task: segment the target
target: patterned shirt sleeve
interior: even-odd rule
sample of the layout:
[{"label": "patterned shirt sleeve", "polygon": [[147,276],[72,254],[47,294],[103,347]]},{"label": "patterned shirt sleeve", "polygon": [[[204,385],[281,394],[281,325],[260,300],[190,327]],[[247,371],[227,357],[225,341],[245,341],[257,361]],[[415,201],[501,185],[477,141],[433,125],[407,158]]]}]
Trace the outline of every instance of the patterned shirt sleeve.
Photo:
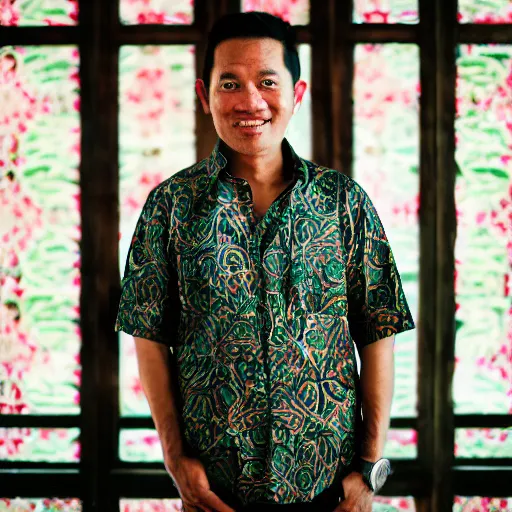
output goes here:
[{"label": "patterned shirt sleeve", "polygon": [[168,254],[169,236],[169,209],[163,187],[159,186],[150,193],[143,208],[133,235],[126,263],[124,277],[121,284],[121,295],[115,329],[137,337],[144,338],[172,346],[175,339],[179,302],[177,290],[177,277]]},{"label": "patterned shirt sleeve", "polygon": [[354,182],[353,188],[349,191],[350,215],[351,219],[345,232],[346,234],[348,256],[347,271],[348,319],[351,335],[359,349],[378,340],[416,328],[405,297],[395,260],[381,221],[371,200],[364,190]]}]

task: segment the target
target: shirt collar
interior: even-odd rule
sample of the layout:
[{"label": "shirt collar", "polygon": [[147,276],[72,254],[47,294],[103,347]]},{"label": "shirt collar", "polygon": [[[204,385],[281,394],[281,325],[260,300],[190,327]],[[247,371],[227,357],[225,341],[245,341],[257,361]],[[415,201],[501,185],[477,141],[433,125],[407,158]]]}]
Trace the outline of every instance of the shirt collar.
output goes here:
[{"label": "shirt collar", "polygon": [[[208,189],[210,189],[219,176],[220,172],[228,167],[228,158],[225,156],[227,147],[225,143],[219,138],[214,148],[207,161],[207,171],[209,179]],[[285,166],[292,162],[294,175],[298,178],[301,179],[304,185],[308,183],[309,177],[309,170],[306,161],[299,157],[286,139],[283,139],[282,148]]]}]

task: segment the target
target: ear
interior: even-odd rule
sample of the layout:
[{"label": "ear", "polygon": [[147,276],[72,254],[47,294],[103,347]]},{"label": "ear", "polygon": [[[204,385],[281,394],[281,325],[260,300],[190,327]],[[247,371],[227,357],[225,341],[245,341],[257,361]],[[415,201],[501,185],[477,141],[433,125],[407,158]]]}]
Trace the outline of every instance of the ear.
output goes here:
[{"label": "ear", "polygon": [[300,80],[295,84],[294,91],[294,103],[293,114],[295,114],[299,109],[303,99],[305,93],[307,89],[307,85],[305,81],[304,80]]},{"label": "ear", "polygon": [[208,93],[205,86],[204,81],[201,79],[197,79],[195,83],[195,89],[205,113],[206,114],[210,114],[210,111],[208,97]]}]

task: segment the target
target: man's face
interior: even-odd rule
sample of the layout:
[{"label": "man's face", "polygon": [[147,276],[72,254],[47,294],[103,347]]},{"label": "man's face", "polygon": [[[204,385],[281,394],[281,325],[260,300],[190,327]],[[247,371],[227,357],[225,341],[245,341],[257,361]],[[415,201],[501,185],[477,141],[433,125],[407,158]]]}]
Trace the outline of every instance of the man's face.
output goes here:
[{"label": "man's face", "polygon": [[268,38],[258,39],[232,39],[224,41],[216,47],[208,97],[201,79],[197,81],[196,88],[205,112],[212,114],[214,124],[218,135],[232,150],[245,155],[261,155],[280,147],[282,141],[296,104],[300,103],[306,88],[305,82],[299,81],[294,87],[291,75],[284,62],[284,48],[281,42]]}]

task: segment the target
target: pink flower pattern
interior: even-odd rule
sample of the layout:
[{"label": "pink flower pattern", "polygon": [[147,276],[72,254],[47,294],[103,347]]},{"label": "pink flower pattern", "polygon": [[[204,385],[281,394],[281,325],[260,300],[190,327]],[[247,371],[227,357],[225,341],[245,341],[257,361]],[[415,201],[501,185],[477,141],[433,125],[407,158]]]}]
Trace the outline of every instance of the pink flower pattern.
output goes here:
[{"label": "pink flower pattern", "polygon": [[499,0],[493,4],[474,0],[459,0],[459,12],[458,16],[459,22],[464,23],[491,24],[508,24],[512,23],[512,1],[508,0]]},{"label": "pink flower pattern", "polygon": [[455,496],[453,512],[509,512],[512,508],[512,498],[501,498],[479,497],[465,497]]},{"label": "pink flower pattern", "polygon": [[193,20],[193,0],[174,0],[172,3],[165,0],[120,0],[120,13],[121,21],[125,24],[163,24],[167,25],[176,24],[191,24]]},{"label": "pink flower pattern", "polygon": [[0,512],[81,512],[82,508],[80,500],[75,498],[63,499],[32,499],[18,498],[12,499],[4,498],[0,498]]},{"label": "pink flower pattern", "polygon": [[309,21],[310,0],[243,0],[242,9],[244,12],[255,11],[263,11],[279,17],[293,25],[307,25]]},{"label": "pink flower pattern", "polygon": [[[0,117],[0,208],[3,213],[0,217],[0,414],[18,414],[37,413],[33,382],[40,374],[42,387],[51,385],[55,375],[50,370],[57,360],[64,362],[54,345],[50,352],[39,335],[39,322],[33,311],[37,310],[46,322],[45,303],[37,301],[38,294],[55,293],[47,289],[48,284],[42,284],[48,277],[33,269],[52,247],[44,238],[60,228],[63,233],[56,244],[61,244],[66,235],[79,240],[79,233],[72,233],[76,226],[63,224],[60,212],[55,208],[48,208],[45,195],[40,193],[41,176],[31,177],[31,170],[41,164],[38,155],[50,152],[47,141],[37,131],[53,123],[60,107],[47,87],[42,87],[37,83],[40,64],[46,57],[38,47],[0,49],[0,99],[2,106]],[[48,444],[48,431],[37,429],[3,429],[0,434],[1,451],[0,457],[15,460],[30,460],[38,455],[40,444],[32,442],[38,435],[42,444]],[[77,251],[71,255],[72,273],[70,287],[77,289],[75,306],[66,315],[71,325],[78,319],[79,261]],[[79,452],[68,432],[69,441],[60,442],[48,451],[56,456],[76,458]],[[74,50],[64,49],[72,72],[62,78],[78,86],[77,63],[79,54]],[[76,389],[72,407],[79,403],[80,370],[78,356],[75,355],[75,369],[71,370],[70,385]],[[61,129],[60,134],[71,143],[70,151],[76,154],[80,131],[78,117],[70,135]],[[60,315],[57,306],[60,298],[46,304],[51,307],[53,316]],[[51,263],[56,274],[66,261]],[[46,157],[45,164],[49,170],[55,162]],[[51,444],[56,443],[60,434],[50,436]],[[51,56],[59,50],[47,50]],[[60,284],[67,284],[64,276]],[[28,56],[32,63],[26,64]]]},{"label": "pink flower pattern", "polygon": [[[509,58],[495,57],[497,46],[461,46],[457,84],[456,126],[457,162],[461,171],[456,182],[457,224],[455,287],[457,298],[456,311],[457,331],[454,391],[456,411],[460,413],[512,413],[512,308],[509,278],[512,274],[512,50],[506,46],[498,50],[509,53]],[[483,74],[493,78],[482,85],[481,78]],[[476,65],[481,65],[479,72],[475,73]]]},{"label": "pink flower pattern", "polygon": [[418,0],[409,0],[406,2],[403,0],[398,1],[394,0],[355,0],[354,5],[354,21],[361,23],[416,23],[419,21],[418,10]]},{"label": "pink flower pattern", "polygon": [[[121,273],[124,267],[125,256],[138,216],[150,190],[175,172],[192,164],[195,160],[194,113],[194,75],[193,47],[175,47],[165,48],[153,46],[140,48],[122,48],[120,63],[121,92],[120,111],[120,180],[121,188],[120,199],[121,211],[120,256]],[[134,346],[132,338],[121,333],[120,346],[120,363],[121,413],[129,415],[149,415],[149,410],[139,380]]]},{"label": "pink flower pattern", "polygon": [[[43,3],[36,0],[25,1],[17,0],[0,0],[0,26],[49,25],[76,25],[78,20],[78,0],[45,0]],[[65,10],[65,14],[56,13],[61,10]]]}]

